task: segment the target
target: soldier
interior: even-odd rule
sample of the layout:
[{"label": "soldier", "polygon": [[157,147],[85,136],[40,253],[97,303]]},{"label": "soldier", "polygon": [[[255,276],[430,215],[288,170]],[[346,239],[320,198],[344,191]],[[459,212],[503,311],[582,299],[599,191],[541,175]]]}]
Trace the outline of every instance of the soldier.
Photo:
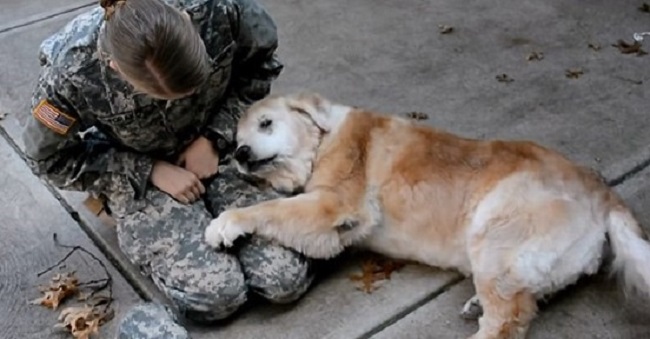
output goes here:
[{"label": "soldier", "polygon": [[[88,192],[103,199],[116,220],[119,246],[134,265],[153,281],[187,319],[202,322],[211,322],[231,316],[254,292],[273,302],[284,303],[295,301],[306,292],[313,279],[308,259],[290,250],[253,236],[231,253],[210,250],[203,240],[203,232],[211,219],[226,208],[278,197],[278,193],[257,187],[240,178],[230,161],[237,118],[248,105],[268,95],[271,84],[284,67],[276,57],[277,33],[272,17],[254,0],[101,0],[101,6],[80,15],[42,43],[39,56],[42,68],[32,100],[32,115],[23,131],[28,163],[36,174],[58,188]],[[119,338],[185,338],[189,336],[176,318],[154,303],[134,307],[120,322]]]}]

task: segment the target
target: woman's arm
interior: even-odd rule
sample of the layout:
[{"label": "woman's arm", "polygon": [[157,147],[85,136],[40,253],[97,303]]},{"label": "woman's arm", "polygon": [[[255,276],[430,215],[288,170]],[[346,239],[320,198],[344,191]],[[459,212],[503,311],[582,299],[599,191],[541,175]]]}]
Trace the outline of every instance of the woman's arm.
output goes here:
[{"label": "woman's arm", "polygon": [[23,135],[26,156],[30,167],[34,173],[54,186],[64,190],[86,191],[101,194],[109,194],[116,191],[132,193],[136,198],[144,195],[152,168],[153,160],[147,156],[117,146],[104,137],[102,133],[92,130],[92,111],[84,107],[85,102],[82,90],[69,79],[75,75],[66,73],[65,68],[50,64],[43,67],[31,102],[31,115],[27,122]]},{"label": "woman's arm", "polygon": [[221,106],[217,108],[208,127],[212,131],[223,137],[226,141],[232,143],[237,122],[246,107],[270,93],[271,84],[279,75],[284,67],[277,57],[276,52],[278,44],[277,28],[272,18],[255,0],[232,0],[233,5],[231,18],[224,18],[224,20],[230,20],[233,27],[235,47],[235,52],[233,62],[233,71],[229,88],[225,99],[221,101]]}]

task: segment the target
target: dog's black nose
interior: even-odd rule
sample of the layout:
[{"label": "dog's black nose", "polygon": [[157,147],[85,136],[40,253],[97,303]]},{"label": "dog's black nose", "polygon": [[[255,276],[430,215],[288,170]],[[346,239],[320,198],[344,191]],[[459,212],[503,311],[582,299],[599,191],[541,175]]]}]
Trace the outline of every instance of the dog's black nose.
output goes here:
[{"label": "dog's black nose", "polygon": [[244,164],[245,163],[249,161],[251,157],[251,149],[248,145],[244,145],[237,148],[234,154],[235,159],[240,163]]}]

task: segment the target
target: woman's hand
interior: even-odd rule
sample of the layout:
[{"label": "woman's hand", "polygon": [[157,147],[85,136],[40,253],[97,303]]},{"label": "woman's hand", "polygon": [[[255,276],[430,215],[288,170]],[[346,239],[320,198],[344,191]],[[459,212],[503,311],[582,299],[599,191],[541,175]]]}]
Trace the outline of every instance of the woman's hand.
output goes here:
[{"label": "woman's hand", "polygon": [[201,195],[205,193],[205,189],[199,178],[193,173],[180,167],[164,161],[156,161],[153,166],[152,172],[150,178],[152,184],[162,191],[170,195],[179,202],[186,204],[192,203],[199,199]]},{"label": "woman's hand", "polygon": [[178,162],[179,165],[198,176],[199,179],[203,179],[208,178],[214,175],[218,172],[219,158],[218,154],[214,149],[211,142],[206,137],[198,137],[180,156]]}]

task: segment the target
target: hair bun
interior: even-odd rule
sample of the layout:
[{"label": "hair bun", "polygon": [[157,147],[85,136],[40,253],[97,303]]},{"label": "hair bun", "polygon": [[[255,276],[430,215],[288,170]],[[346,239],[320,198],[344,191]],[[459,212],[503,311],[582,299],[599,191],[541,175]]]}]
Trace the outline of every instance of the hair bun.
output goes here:
[{"label": "hair bun", "polygon": [[100,0],[100,5],[105,11],[105,20],[109,20],[110,18],[118,7],[122,5],[127,1],[125,0]]}]

